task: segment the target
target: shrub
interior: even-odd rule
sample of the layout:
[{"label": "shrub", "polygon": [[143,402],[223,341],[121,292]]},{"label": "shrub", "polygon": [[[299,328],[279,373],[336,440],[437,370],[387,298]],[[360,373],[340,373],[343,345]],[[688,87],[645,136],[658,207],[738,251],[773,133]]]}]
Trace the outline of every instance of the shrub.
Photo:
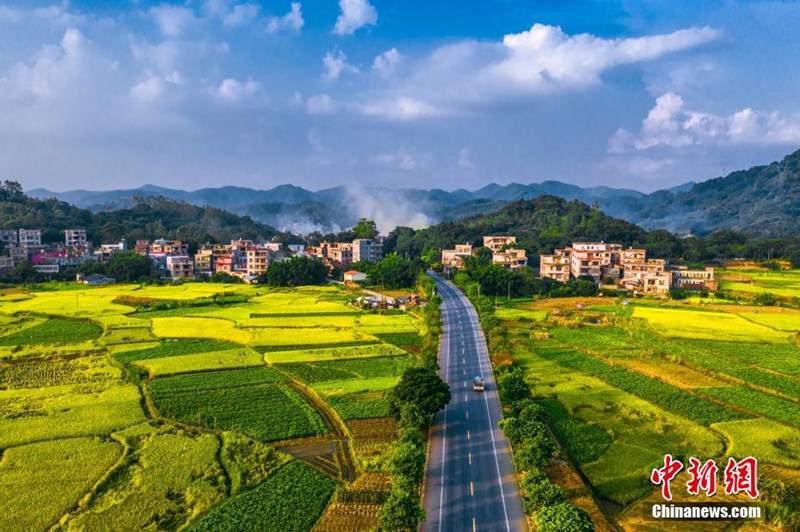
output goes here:
[{"label": "shrub", "polygon": [[537,514],[535,520],[539,532],[590,532],[594,531],[594,527],[588,513],[581,509],[567,503],[561,503],[556,505],[543,508]]},{"label": "shrub", "polygon": [[378,516],[381,530],[392,531],[411,531],[416,530],[419,524],[425,517],[425,511],[420,507],[419,497],[402,490],[397,489],[393,489],[385,504],[380,509]]},{"label": "shrub", "polygon": [[546,507],[554,506],[566,501],[566,495],[562,488],[552,482],[538,470],[534,470],[525,474],[521,480],[520,485],[523,497],[524,508],[526,513],[530,513],[538,511]]}]

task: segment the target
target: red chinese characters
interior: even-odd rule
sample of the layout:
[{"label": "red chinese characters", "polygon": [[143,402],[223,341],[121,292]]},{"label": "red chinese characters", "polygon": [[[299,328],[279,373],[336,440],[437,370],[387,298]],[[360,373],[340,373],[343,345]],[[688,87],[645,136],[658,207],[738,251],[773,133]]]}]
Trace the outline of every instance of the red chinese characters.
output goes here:
[{"label": "red chinese characters", "polygon": [[657,485],[661,484],[662,490],[662,497],[666,500],[672,500],[672,495],[670,485],[670,483],[683,468],[683,464],[674,460],[670,454],[664,456],[664,466],[661,468],[653,469],[650,477],[652,482]]},{"label": "red chinese characters", "polygon": [[752,499],[756,499],[759,494],[757,487],[757,460],[752,457],[747,457],[738,462],[732,457],[729,459],[724,471],[725,493],[729,495],[744,492]]},{"label": "red chinese characters", "polygon": [[717,488],[717,474],[718,468],[713,460],[709,460],[702,464],[697,458],[691,457],[689,459],[690,466],[687,470],[690,476],[687,486],[688,493],[692,495],[698,495],[701,489],[709,496],[713,496],[716,492]]}]

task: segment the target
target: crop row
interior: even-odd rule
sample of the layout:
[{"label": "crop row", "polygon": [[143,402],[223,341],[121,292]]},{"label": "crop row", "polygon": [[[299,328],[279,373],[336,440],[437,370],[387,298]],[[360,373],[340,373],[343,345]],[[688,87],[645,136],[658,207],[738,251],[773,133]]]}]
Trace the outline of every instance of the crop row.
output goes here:
[{"label": "crop row", "polygon": [[57,345],[76,344],[98,339],[102,333],[101,327],[92,323],[85,321],[69,320],[57,318],[52,318],[41,324],[4,337],[0,337],[0,346],[14,346]]},{"label": "crop row", "polygon": [[770,418],[789,424],[796,427],[800,427],[800,405],[796,403],[782,398],[759,392],[743,386],[710,388],[703,391],[710,396]]},{"label": "crop row", "polygon": [[602,361],[594,357],[573,349],[549,347],[538,350],[541,355],[562,365],[600,378],[613,385],[668,410],[704,425],[749,417],[730,409],[693,395],[665,383]]},{"label": "crop row", "polygon": [[568,452],[577,462],[582,464],[592,462],[601,456],[611,444],[612,440],[606,431],[593,425],[589,425],[574,417],[556,400],[543,400],[539,404],[543,407],[551,427],[560,441],[565,445]]},{"label": "crop row", "polygon": [[335,482],[321,473],[297,461],[292,461],[283,467],[274,475],[252,490],[232,498],[215,507],[191,527],[191,531],[228,531],[247,530],[301,532],[310,530],[325,508],[334,491]]},{"label": "crop row", "polygon": [[241,346],[230,342],[217,340],[197,339],[192,340],[166,340],[158,346],[146,349],[128,351],[114,355],[116,359],[123,363],[128,363],[141,360],[176,356],[206,352],[234,349]]},{"label": "crop row", "polygon": [[150,390],[152,394],[162,394],[180,392],[188,392],[238,387],[281,382],[286,379],[280,373],[270,368],[261,366],[252,368],[216,371],[201,372],[154,379],[150,383]]},{"label": "crop row", "polygon": [[103,356],[89,356],[70,360],[59,358],[53,358],[38,360],[34,362],[0,365],[0,389],[17,388],[34,388],[59,385],[92,382],[112,379],[118,376],[118,370],[110,367]]},{"label": "crop row", "polygon": [[297,363],[281,365],[281,367],[300,379],[308,383],[353,379],[365,379],[379,377],[399,377],[405,369],[415,364],[415,359],[411,356],[385,357],[353,359],[335,361]]},{"label": "crop row", "polygon": [[267,384],[254,386],[241,386],[234,388],[217,388],[178,392],[168,392],[150,389],[155,407],[162,415],[185,423],[214,429],[237,430],[257,440],[272,441],[310,436],[326,433],[326,428],[319,414],[292,389],[282,384]]}]

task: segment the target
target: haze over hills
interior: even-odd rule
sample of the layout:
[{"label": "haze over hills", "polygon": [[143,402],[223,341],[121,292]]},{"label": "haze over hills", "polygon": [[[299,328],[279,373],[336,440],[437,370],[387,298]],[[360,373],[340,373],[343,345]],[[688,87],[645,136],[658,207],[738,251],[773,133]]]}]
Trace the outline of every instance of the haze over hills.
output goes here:
[{"label": "haze over hills", "polygon": [[96,212],[132,207],[138,197],[162,196],[200,206],[212,206],[241,215],[248,215],[259,222],[292,232],[332,231],[351,226],[361,217],[373,218],[384,233],[398,226],[424,227],[434,223],[494,211],[506,204],[547,194],[600,206],[606,214],[649,228],[659,228],[682,234],[704,235],[723,229],[745,230],[759,236],[778,236],[794,234],[800,221],[800,150],[777,162],[732,173],[726,176],[699,183],[691,183],[647,194],[632,189],[618,189],[601,186],[584,188],[556,181],[527,184],[489,185],[474,191],[459,189],[454,191],[411,189],[392,190],[372,187],[344,186],[314,191],[291,185],[283,185],[267,190],[230,186],[186,191],[147,185],[137,189],[102,191],[77,190],[64,192],[34,189],[27,192],[32,197],[43,199],[52,197]]}]

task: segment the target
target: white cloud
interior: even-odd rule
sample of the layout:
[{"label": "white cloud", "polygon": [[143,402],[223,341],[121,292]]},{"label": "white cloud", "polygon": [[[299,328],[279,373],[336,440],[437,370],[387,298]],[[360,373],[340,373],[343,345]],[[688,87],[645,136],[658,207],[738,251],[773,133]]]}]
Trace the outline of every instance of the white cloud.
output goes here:
[{"label": "white cloud", "polygon": [[719,32],[708,27],[679,30],[673,33],[635,38],[606,39],[588,34],[570,36],[564,33],[560,27],[536,24],[530,30],[505,36],[502,43],[504,59],[489,65],[481,72],[487,83],[496,82],[510,85],[524,91],[546,91],[562,87],[582,87],[597,84],[603,72],[620,65],[650,61],[665,55],[706,43],[718,38]]},{"label": "white cloud", "polygon": [[352,34],[358,29],[367,25],[375,25],[378,19],[377,10],[370,4],[368,0],[339,0],[339,5],[342,13],[337,18],[333,33],[340,35],[347,35]]},{"label": "white cloud", "polygon": [[241,82],[232,78],[227,78],[214,90],[214,94],[221,99],[230,102],[238,102],[253,96],[258,93],[261,87],[260,83],[252,80]]},{"label": "white cloud", "polygon": [[358,111],[366,115],[399,120],[406,120],[433,117],[444,114],[442,110],[426,102],[407,97],[399,97],[380,100],[374,100],[354,106]]},{"label": "white cloud", "polygon": [[291,3],[291,8],[290,12],[281,17],[268,17],[266,25],[267,31],[270,33],[275,33],[285,29],[290,30],[298,31],[303,27],[305,22],[301,10],[301,3],[297,2]]},{"label": "white cloud", "polygon": [[402,61],[403,57],[396,48],[392,48],[384,52],[375,57],[372,67],[376,72],[383,77],[388,77],[392,75],[400,62]]},{"label": "white cloud", "polygon": [[154,103],[162,99],[166,95],[167,85],[165,80],[156,76],[151,76],[132,87],[129,92],[130,96],[136,103],[143,104],[149,104]]},{"label": "white cloud", "polygon": [[342,73],[359,73],[358,68],[348,63],[346,55],[340,50],[336,50],[335,52],[327,52],[323,59],[323,64],[325,68],[325,72],[323,75],[323,79],[330,81],[334,81],[338,79]]},{"label": "white cloud", "polygon": [[327,94],[320,94],[308,98],[306,105],[307,113],[314,115],[333,114],[337,109],[337,103]]},{"label": "white cloud", "polygon": [[260,6],[252,3],[241,4],[235,5],[231,11],[223,16],[223,24],[227,27],[234,27],[251,22],[257,18],[260,10]]},{"label": "white cloud", "polygon": [[163,5],[151,8],[150,12],[159,28],[164,35],[171,38],[177,37],[190,25],[196,20],[194,13],[191,9],[184,7],[162,4]]},{"label": "white cloud", "polygon": [[[349,106],[367,114],[394,119],[408,119],[459,114],[473,110],[476,105],[483,105],[557,92],[583,90],[601,83],[603,74],[620,65],[641,63],[661,58],[667,54],[690,49],[718,38],[719,32],[710,28],[689,28],[666,34],[634,38],[607,39],[587,34],[567,35],[559,27],[535,24],[528,31],[505,35],[500,42],[464,40],[437,48],[427,57],[415,63],[404,78],[394,76],[383,92],[372,90],[360,99],[367,102]],[[393,64],[390,56],[383,54],[372,63],[376,71],[387,70]]]},{"label": "white cloud", "polygon": [[[391,153],[384,153],[377,155],[371,159],[371,162],[376,165],[409,171],[417,169],[420,163],[407,151],[402,147]],[[426,161],[422,161],[423,166]]]},{"label": "white cloud", "polygon": [[747,108],[727,116],[720,116],[688,109],[680,96],[671,92],[657,98],[654,106],[643,121],[639,132],[635,134],[620,128],[609,141],[608,152],[613,153],[644,150],[660,146],[679,148],[695,145],[735,145],[746,144],[757,145],[780,144],[800,144],[800,115],[785,116],[778,112],[762,112]]},{"label": "white cloud", "polygon": [[469,151],[466,147],[462,147],[459,152],[458,163],[458,167],[466,169],[475,167],[470,157]]},{"label": "white cloud", "polygon": [[64,33],[59,46],[48,45],[43,47],[34,57],[33,62],[29,65],[19,63],[10,69],[8,76],[0,79],[0,93],[13,98],[29,95],[40,97],[50,97],[57,96],[72,83],[84,77],[85,70],[87,41],[79,30],[71,28]]}]

